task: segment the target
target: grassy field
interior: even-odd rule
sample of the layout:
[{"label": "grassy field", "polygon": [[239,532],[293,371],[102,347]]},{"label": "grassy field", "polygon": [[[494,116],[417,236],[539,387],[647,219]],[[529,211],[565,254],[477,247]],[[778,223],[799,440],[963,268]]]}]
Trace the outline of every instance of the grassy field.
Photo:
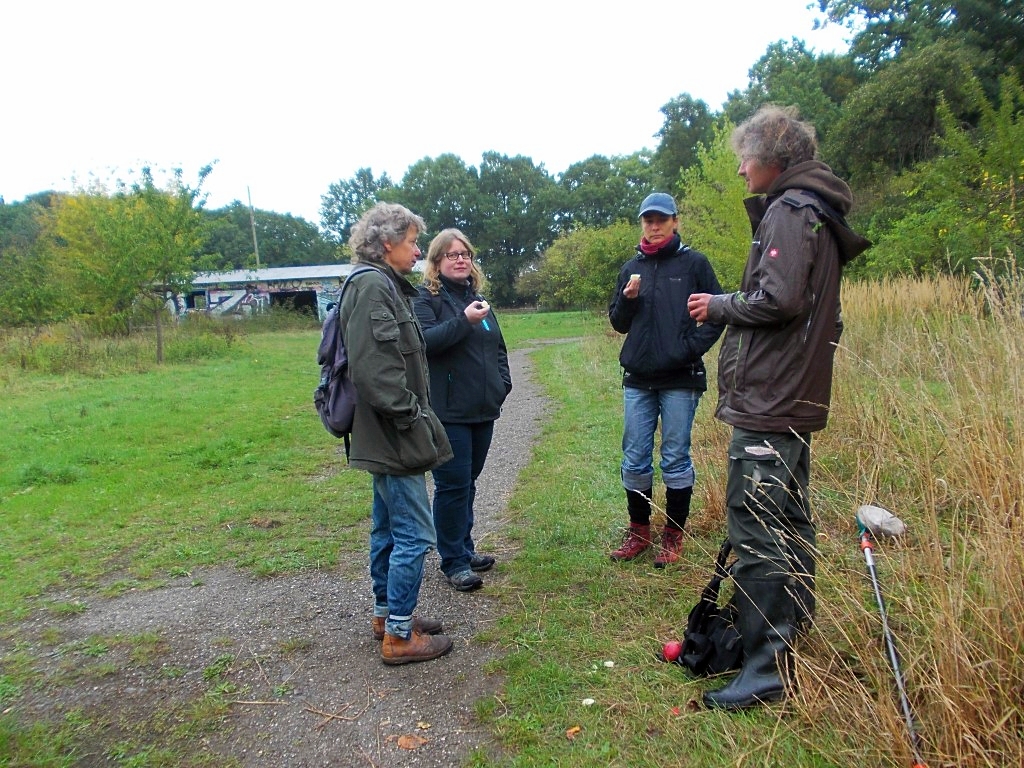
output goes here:
[{"label": "grassy field", "polygon": [[[506,747],[510,766],[793,766],[910,765],[910,755],[856,531],[854,512],[862,502],[886,505],[911,526],[907,540],[877,548],[879,573],[929,765],[983,766],[1024,765],[1024,524],[1020,300],[998,305],[960,281],[931,280],[847,286],[844,296],[847,327],[839,357],[830,429],[815,437],[812,493],[821,546],[818,629],[798,649],[799,693],[784,706],[735,715],[697,710],[689,704],[716,681],[687,681],[679,668],[654,661],[662,640],[678,637],[725,528],[722,506],[727,429],[713,419],[713,394],[699,406],[694,442],[699,485],[683,567],[656,571],[649,561],[615,565],[607,558],[626,520],[618,472],[621,414],[617,337],[599,314],[502,314],[502,328],[512,347],[536,338],[579,338],[533,352],[539,379],[556,406],[511,502],[512,523],[504,534],[518,550],[499,593],[508,614],[489,636],[507,651],[497,665],[507,681],[501,696],[480,703],[479,713]],[[162,368],[149,363],[146,340],[98,345],[67,334],[7,338],[0,347],[5,439],[0,447],[0,625],[6,627],[35,611],[78,611],[91,593],[154,587],[201,564],[223,563],[269,575],[332,566],[340,548],[364,548],[355,526],[368,509],[368,490],[357,474],[335,473],[338,449],[324,437],[310,403],[316,330],[283,329],[265,333],[230,330],[173,336]],[[57,726],[27,735],[4,713],[34,679],[31,664],[14,652],[0,660],[0,755],[29,738],[58,744]]]}]

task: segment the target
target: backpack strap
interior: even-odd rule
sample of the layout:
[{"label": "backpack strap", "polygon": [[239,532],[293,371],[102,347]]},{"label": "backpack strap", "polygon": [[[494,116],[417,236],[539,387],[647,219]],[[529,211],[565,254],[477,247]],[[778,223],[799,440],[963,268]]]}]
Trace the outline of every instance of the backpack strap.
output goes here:
[{"label": "backpack strap", "polygon": [[381,275],[387,284],[394,299],[397,301],[397,293],[393,281],[381,270],[375,267],[363,265],[365,266],[356,266],[349,274],[343,282],[341,287],[341,291],[339,295],[338,304],[340,306],[344,291],[347,286],[357,275],[372,271]]},{"label": "backpack strap", "polygon": [[731,541],[727,537],[721,546],[716,558],[715,565],[715,573],[707,585],[703,588],[701,596],[701,601],[710,605],[717,605],[722,581],[731,576],[731,566],[727,567],[726,562],[732,550]]},{"label": "backpack strap", "polygon": [[378,268],[371,266],[364,265],[362,266],[357,266],[350,272],[342,283],[337,302],[334,308],[330,311],[338,312],[339,321],[337,324],[337,332],[338,340],[341,341],[341,333],[340,312],[345,290],[356,276],[368,272],[375,272],[381,275],[387,284],[394,300],[397,304],[398,296],[393,281]]},{"label": "backpack strap", "polygon": [[720,581],[731,574],[731,566],[726,568],[726,562],[732,550],[731,541],[727,538],[723,541],[716,559],[716,576],[718,576]]}]

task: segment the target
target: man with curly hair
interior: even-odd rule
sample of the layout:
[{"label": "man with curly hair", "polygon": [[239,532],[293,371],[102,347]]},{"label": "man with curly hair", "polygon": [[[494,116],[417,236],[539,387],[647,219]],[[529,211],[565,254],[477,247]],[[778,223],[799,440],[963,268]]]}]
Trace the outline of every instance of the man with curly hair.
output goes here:
[{"label": "man with curly hair", "polygon": [[691,294],[687,310],[695,321],[727,324],[718,362],[719,396],[716,417],[734,428],[730,444],[726,503],[729,536],[738,558],[734,571],[744,656],[741,672],[722,688],[704,693],[703,700],[708,707],[736,710],[784,698],[789,679],[794,638],[814,620],[815,532],[808,496],[811,434],[826,427],[830,403],[834,354],[842,331],[840,283],[843,267],[871,244],[848,227],[844,218],[853,205],[851,188],[818,159],[814,127],[798,119],[795,109],[767,105],[734,130],[732,145],[740,159],[739,172],[753,196],[744,201],[754,236],[739,291],[727,295]]}]

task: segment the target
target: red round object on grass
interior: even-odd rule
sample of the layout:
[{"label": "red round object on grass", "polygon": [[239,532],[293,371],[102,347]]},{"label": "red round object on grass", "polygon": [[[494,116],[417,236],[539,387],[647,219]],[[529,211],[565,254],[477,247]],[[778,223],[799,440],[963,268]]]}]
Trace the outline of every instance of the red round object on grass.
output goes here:
[{"label": "red round object on grass", "polygon": [[682,643],[678,641],[669,641],[664,644],[663,649],[663,657],[665,661],[672,662],[676,661],[680,655],[682,650]]}]

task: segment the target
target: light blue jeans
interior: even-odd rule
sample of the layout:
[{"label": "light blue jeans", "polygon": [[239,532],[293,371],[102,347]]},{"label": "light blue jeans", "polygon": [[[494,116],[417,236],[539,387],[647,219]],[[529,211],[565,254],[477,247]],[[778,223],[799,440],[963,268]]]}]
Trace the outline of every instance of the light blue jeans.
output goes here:
[{"label": "light blue jeans", "polygon": [[372,527],[370,537],[370,572],[375,601],[374,616],[386,617],[385,629],[387,633],[408,639],[412,628],[412,618],[418,599],[427,552],[436,546],[436,537],[424,474],[404,476],[373,474]]},{"label": "light blue jeans", "polygon": [[666,488],[681,489],[693,487],[696,477],[690,454],[692,426],[702,391],[689,389],[660,390],[656,391],[624,386],[624,427],[622,444],[623,454],[621,473],[623,486],[628,491],[646,492],[652,488],[654,475],[653,460],[655,436],[660,416],[661,424],[661,472]]}]

